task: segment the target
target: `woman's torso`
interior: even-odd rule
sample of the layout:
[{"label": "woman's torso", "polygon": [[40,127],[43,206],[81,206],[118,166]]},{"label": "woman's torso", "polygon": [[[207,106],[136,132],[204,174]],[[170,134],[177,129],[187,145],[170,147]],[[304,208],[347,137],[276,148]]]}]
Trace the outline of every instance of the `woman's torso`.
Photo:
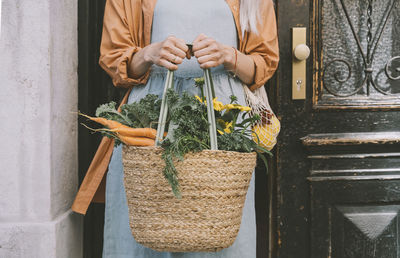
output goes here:
[{"label": "woman's torso", "polygon": [[[164,40],[171,35],[184,40],[187,44],[191,44],[199,34],[204,33],[205,35],[214,39],[220,43],[236,47],[237,43],[237,35],[233,17],[229,7],[224,0],[163,0],[157,2],[154,13],[151,43],[160,42]],[[178,76],[190,76],[197,77],[202,76],[202,71],[197,62],[196,58],[185,59],[178,69],[175,73]],[[224,68],[221,64],[218,68],[213,68],[213,73],[221,72]],[[152,69],[159,71],[159,67],[156,66]]]},{"label": "woman's torso", "polygon": [[[151,39],[151,43],[160,42],[172,35],[183,40],[188,44],[192,43],[198,35],[202,33],[214,39],[218,42],[229,46],[236,47],[238,42],[237,32],[233,16],[229,6],[224,0],[163,0],[157,2],[154,11]],[[237,79],[232,78],[222,65],[211,69],[212,75],[214,82],[216,94],[219,100],[225,104],[229,102],[229,95],[237,95],[239,104],[245,104],[241,82]],[[178,67],[174,74],[175,89],[179,92],[185,91],[194,94],[199,94],[199,90],[194,85],[194,78],[203,76],[203,70],[200,68],[196,58],[192,57],[190,60],[186,59]],[[156,65],[152,65],[151,70],[150,77],[146,85],[135,86],[132,91],[129,98],[128,103],[136,101],[142,98],[149,93],[161,96],[163,90],[167,69]]]}]

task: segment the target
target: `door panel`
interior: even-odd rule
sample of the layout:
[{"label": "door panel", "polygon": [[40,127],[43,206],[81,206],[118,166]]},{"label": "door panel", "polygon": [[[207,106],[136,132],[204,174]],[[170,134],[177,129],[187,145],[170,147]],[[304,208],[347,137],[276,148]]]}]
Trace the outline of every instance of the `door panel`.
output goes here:
[{"label": "door panel", "polygon": [[307,158],[311,163],[308,180],[310,184],[311,196],[311,221],[310,225],[311,235],[311,247],[312,257],[398,257],[397,251],[399,238],[397,221],[400,208],[398,201],[400,197],[400,187],[399,183],[400,175],[400,133],[384,133],[361,133],[310,135],[302,139],[302,143],[308,150],[309,154]]},{"label": "door panel", "polygon": [[[398,109],[400,102],[400,47],[399,27],[400,21],[400,0],[291,0],[277,1],[278,25],[281,59],[277,79],[278,102],[277,109],[282,125],[275,157],[277,166],[276,175],[276,208],[274,215],[276,219],[276,250],[271,257],[293,258],[352,257],[399,257],[398,216],[400,196],[400,113]],[[308,31],[308,41],[312,54],[307,63],[306,100],[292,100],[292,44],[291,31],[292,27],[306,27]]]}]

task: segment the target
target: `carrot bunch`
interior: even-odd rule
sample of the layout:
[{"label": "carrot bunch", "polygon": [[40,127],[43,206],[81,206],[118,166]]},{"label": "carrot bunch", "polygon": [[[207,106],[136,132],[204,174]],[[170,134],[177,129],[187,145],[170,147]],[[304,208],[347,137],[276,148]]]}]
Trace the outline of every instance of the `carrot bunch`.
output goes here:
[{"label": "carrot bunch", "polygon": [[116,136],[120,141],[126,145],[137,146],[155,146],[155,140],[157,131],[152,128],[133,128],[122,124],[116,121],[110,120],[104,118],[98,117],[93,117],[80,113],[78,114],[87,118],[108,128],[98,129],[101,131],[109,132]]}]

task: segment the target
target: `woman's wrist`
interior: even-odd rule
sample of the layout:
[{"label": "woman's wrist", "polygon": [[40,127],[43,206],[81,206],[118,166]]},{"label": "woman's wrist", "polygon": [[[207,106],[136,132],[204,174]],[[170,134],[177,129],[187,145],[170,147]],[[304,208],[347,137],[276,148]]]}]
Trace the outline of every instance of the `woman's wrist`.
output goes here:
[{"label": "woman's wrist", "polygon": [[244,83],[249,85],[253,83],[255,74],[255,65],[253,59],[249,56],[242,53],[234,47],[228,46],[224,46],[224,66],[227,71],[232,73],[240,79]]},{"label": "woman's wrist", "polygon": [[234,57],[238,54],[234,53],[238,50],[230,46],[224,45],[224,60],[223,64],[226,70],[232,72],[236,72],[233,70],[237,70],[235,68],[237,64],[237,58]]},{"label": "woman's wrist", "polygon": [[152,54],[151,45],[148,45],[136,53],[131,60],[128,70],[128,76],[131,78],[136,79],[146,73],[146,72],[150,67],[153,64],[152,59]]},{"label": "woman's wrist", "polygon": [[144,51],[143,54],[143,58],[145,62],[147,65],[151,65],[154,64],[154,48],[155,48],[157,44],[161,44],[159,43],[153,43],[149,45],[142,49]]}]

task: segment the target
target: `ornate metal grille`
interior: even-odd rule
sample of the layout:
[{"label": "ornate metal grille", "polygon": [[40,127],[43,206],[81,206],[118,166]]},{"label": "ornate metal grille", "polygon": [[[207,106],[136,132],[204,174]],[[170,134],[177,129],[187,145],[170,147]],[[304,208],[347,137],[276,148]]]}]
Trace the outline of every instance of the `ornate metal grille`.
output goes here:
[{"label": "ornate metal grille", "polygon": [[384,107],[400,107],[400,0],[315,0],[316,25],[314,45],[317,68],[314,104],[317,107]]}]

